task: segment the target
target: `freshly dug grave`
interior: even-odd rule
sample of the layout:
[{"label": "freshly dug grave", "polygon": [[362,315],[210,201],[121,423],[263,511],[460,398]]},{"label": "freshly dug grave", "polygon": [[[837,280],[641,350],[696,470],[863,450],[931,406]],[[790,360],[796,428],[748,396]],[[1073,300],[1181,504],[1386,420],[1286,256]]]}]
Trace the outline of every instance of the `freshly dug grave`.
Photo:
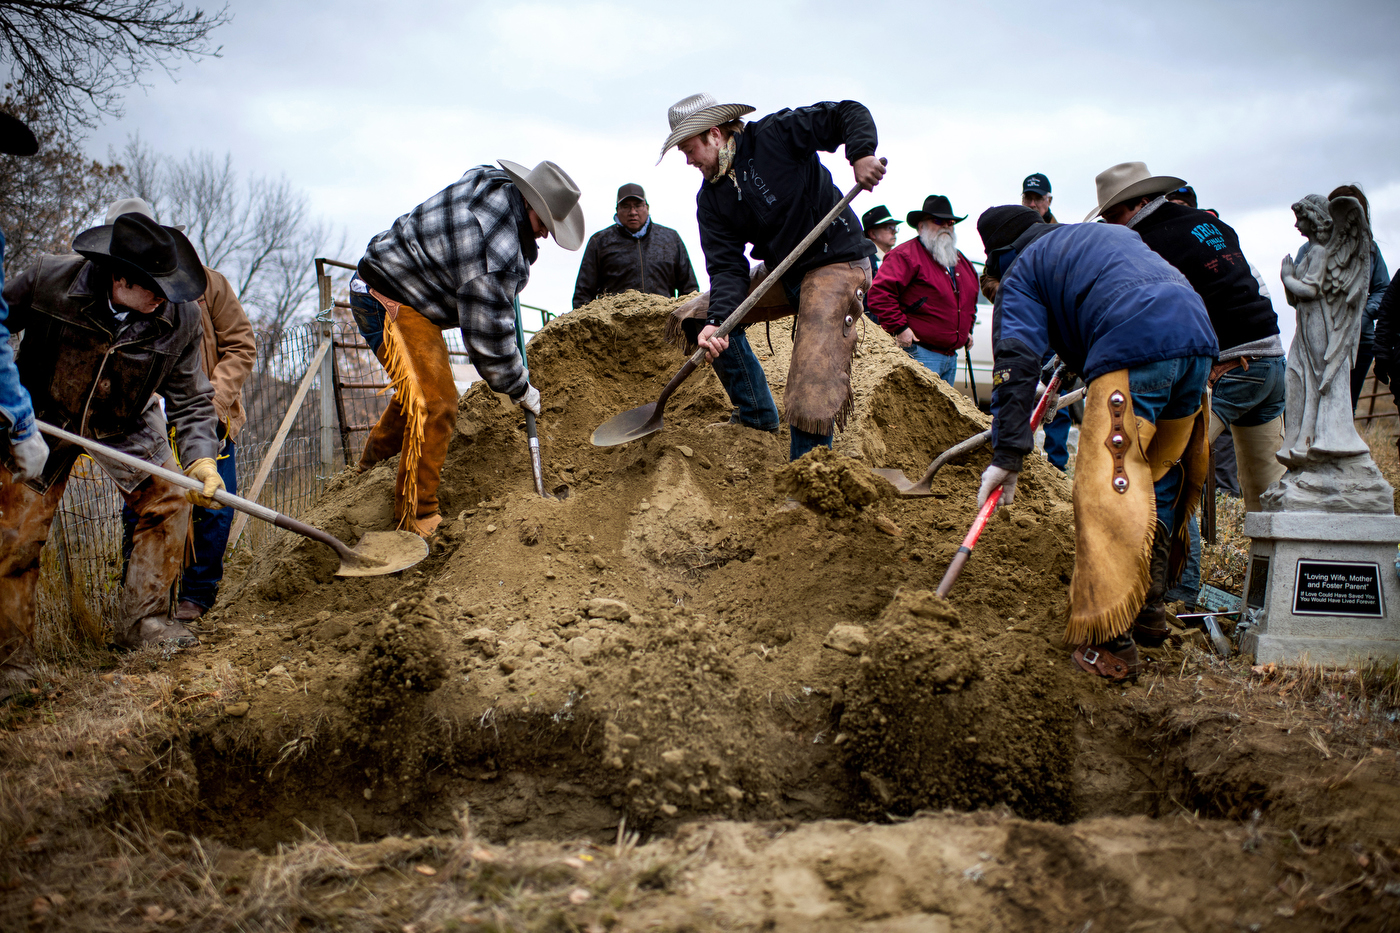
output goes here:
[{"label": "freshly dug grave", "polygon": [[[428,560],[399,577],[334,579],[335,556],[318,544],[289,538],[261,557],[220,606],[211,650],[255,679],[249,709],[206,722],[192,739],[208,816],[225,836],[264,845],[298,834],[294,819],[336,836],[447,828],[468,804],[480,831],[498,837],[612,834],[619,820],[657,829],[706,813],[746,818],[807,817],[1005,804],[1024,816],[1066,818],[1075,811],[1070,775],[1069,666],[1056,646],[1073,552],[1068,483],[1039,457],[1030,458],[1013,506],[997,514],[954,592],[955,610],[928,594],[908,598],[955,617],[980,679],[964,693],[996,716],[927,703],[919,715],[940,715],[936,730],[985,786],[915,778],[927,748],[878,749],[883,765],[866,767],[874,700],[921,688],[885,659],[878,631],[872,656],[862,658],[870,627],[901,593],[933,588],[973,517],[983,450],[941,471],[933,499],[902,500],[867,467],[894,466],[916,475],[944,448],[986,427],[984,416],[871,327],[854,365],[855,412],[835,446],[789,467],[787,438],[727,425],[729,403],[708,367],[675,392],[661,433],[617,448],[592,447],[591,430],[620,411],[651,401],[683,358],[660,342],[669,300],[631,293],[598,301],[548,325],[530,344],[531,371],[545,398],[540,428],[548,486],[571,491],[561,502],[533,494],[520,413],[479,384],[464,396],[443,476],[444,529]],[[343,473],[306,519],[346,539],[392,526],[393,460],[360,477]],[[749,333],[780,397],[791,345],[786,325]],[[907,629],[900,650],[935,653],[937,634]],[[878,687],[860,672],[869,660],[882,672]],[[843,745],[843,712],[859,721]]]}]

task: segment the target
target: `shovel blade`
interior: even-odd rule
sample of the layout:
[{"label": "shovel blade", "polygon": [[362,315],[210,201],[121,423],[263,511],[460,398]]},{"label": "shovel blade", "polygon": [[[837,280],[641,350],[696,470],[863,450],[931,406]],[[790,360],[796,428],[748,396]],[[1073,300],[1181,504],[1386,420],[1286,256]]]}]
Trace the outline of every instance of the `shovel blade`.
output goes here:
[{"label": "shovel blade", "polygon": [[876,468],[871,471],[887,480],[903,497],[927,497],[933,495],[928,481],[916,483],[908,479],[902,471],[896,469]]},{"label": "shovel blade", "polygon": [[413,532],[399,530],[394,531],[366,533],[352,551],[353,560],[344,559],[334,575],[346,577],[355,577],[383,575],[402,571],[415,565],[428,556],[429,548],[427,541]]},{"label": "shovel blade", "polygon": [[653,402],[621,413],[598,427],[591,436],[591,443],[596,446],[615,446],[645,437],[664,428],[663,412],[657,409],[657,403]]}]

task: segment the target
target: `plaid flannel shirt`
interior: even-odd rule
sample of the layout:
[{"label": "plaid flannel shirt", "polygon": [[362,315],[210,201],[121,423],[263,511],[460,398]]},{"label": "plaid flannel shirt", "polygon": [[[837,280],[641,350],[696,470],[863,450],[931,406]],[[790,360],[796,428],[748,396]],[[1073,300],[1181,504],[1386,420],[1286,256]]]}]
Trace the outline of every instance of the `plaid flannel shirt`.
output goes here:
[{"label": "plaid flannel shirt", "polygon": [[528,282],[530,267],[521,243],[520,223],[528,223],[528,205],[503,170],[482,164],[467,171],[462,178],[395,221],[391,228],[370,240],[363,262],[392,286],[392,295],[443,328],[459,325],[473,365],[492,390],[519,400],[529,383],[516,342],[514,299]]}]

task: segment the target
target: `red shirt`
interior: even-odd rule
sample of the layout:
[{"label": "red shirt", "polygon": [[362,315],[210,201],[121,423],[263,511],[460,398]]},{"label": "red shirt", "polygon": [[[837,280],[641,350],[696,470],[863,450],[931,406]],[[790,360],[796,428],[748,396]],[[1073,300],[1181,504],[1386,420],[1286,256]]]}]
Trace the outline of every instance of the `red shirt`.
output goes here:
[{"label": "red shirt", "polygon": [[913,330],[916,341],[934,350],[950,353],[966,345],[972,327],[979,288],[978,277],[972,264],[962,253],[958,253],[956,288],[949,270],[935,262],[920,240],[912,239],[895,247],[885,256],[875,276],[869,292],[868,305],[886,331],[894,336],[908,327]]}]

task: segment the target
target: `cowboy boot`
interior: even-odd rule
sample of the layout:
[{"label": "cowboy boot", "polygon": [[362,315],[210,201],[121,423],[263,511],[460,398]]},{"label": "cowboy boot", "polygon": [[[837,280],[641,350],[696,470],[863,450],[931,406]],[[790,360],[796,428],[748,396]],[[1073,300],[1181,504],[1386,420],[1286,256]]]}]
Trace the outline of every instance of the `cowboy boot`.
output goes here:
[{"label": "cowboy boot", "polygon": [[1116,683],[1136,678],[1143,668],[1137,646],[1132,637],[1125,634],[1102,644],[1078,646],[1072,654],[1073,661],[1084,671]]},{"label": "cowboy boot", "polygon": [[1167,622],[1165,597],[1168,587],[1168,570],[1172,537],[1163,524],[1158,521],[1153,541],[1149,574],[1149,583],[1144,604],[1133,623],[1132,635],[1137,644],[1152,648],[1158,647],[1172,634]]},{"label": "cowboy boot", "polygon": [[148,646],[168,646],[182,648],[196,647],[199,643],[198,637],[184,625],[163,615],[145,617],[133,623],[124,630],[115,634],[114,643],[117,647],[129,650],[135,650]]}]

